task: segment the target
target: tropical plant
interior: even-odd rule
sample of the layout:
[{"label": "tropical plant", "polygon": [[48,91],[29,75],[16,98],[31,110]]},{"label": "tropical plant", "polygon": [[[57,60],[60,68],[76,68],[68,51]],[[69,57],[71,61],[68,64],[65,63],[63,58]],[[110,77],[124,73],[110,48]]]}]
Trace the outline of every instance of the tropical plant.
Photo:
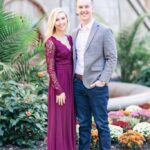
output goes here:
[{"label": "tropical plant", "polygon": [[149,44],[149,39],[148,38],[140,37],[138,33],[139,31],[140,26],[143,22],[145,18],[148,15],[144,15],[142,16],[141,16],[131,25],[122,29],[119,33],[117,38],[118,52],[119,63],[121,71],[121,77],[122,81],[130,82],[135,80],[137,78],[142,66],[147,65],[150,61],[150,54],[148,50],[150,46],[146,46]]},{"label": "tropical plant", "polygon": [[[33,65],[30,65],[33,59],[36,55],[40,55],[40,58],[44,56],[43,53],[44,46],[42,42],[38,43],[38,35],[37,28],[39,21],[34,26],[27,18],[20,16],[19,16],[11,12],[7,12],[2,9],[0,9],[0,44],[1,42],[0,49],[0,70],[1,78],[7,79],[15,79],[18,81],[27,81],[28,83],[28,78],[33,68]],[[35,69],[40,68],[42,67],[39,66],[34,68]],[[41,63],[35,63],[38,65]],[[36,71],[38,72],[40,70],[39,69]]]}]

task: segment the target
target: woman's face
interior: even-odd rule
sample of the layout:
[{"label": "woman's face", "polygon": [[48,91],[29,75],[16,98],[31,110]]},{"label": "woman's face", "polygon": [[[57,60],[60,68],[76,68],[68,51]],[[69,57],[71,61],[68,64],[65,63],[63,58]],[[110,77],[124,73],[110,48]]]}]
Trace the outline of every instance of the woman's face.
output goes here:
[{"label": "woman's face", "polygon": [[65,32],[68,24],[68,21],[66,16],[65,13],[62,12],[60,13],[56,16],[55,26],[54,24],[55,28],[55,31],[58,32]]}]

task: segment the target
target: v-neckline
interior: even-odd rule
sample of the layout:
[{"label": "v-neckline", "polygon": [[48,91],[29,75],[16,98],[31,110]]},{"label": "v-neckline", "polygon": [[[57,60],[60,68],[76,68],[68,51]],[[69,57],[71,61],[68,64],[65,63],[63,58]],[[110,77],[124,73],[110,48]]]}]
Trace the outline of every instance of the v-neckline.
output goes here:
[{"label": "v-neckline", "polygon": [[56,40],[62,45],[65,47],[70,51],[71,51],[71,48],[70,42],[67,36],[66,37],[69,43],[70,47],[70,48],[69,48],[57,38],[56,37],[52,35],[52,37]]}]

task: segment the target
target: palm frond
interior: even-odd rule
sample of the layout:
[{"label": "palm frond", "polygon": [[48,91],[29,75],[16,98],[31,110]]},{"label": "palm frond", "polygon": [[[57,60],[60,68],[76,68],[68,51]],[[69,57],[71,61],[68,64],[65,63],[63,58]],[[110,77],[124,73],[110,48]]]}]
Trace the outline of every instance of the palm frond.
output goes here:
[{"label": "palm frond", "polygon": [[0,49],[0,62],[7,62],[5,63],[11,62],[11,61],[18,51],[19,52],[23,52],[27,50],[30,44],[35,40],[37,36],[37,32],[33,29],[31,25],[25,18],[18,16],[14,15],[13,13],[2,11],[0,11],[0,44],[1,42]]},{"label": "palm frond", "polygon": [[29,78],[27,77],[30,76],[30,68],[29,63],[25,61],[24,56],[19,56],[21,57],[17,58],[17,60],[15,64],[15,66],[14,77],[16,81],[20,81],[21,80],[22,81],[26,81],[27,83]]},{"label": "palm frond", "polygon": [[133,45],[134,39],[136,35],[141,24],[141,22],[142,24],[144,20],[147,15],[143,15],[141,16],[131,25],[122,29],[119,33],[117,39],[118,46],[119,50],[120,50],[124,53],[122,54],[126,53],[128,55]]},{"label": "palm frond", "polygon": [[14,73],[14,68],[10,65],[12,64],[7,64],[0,62],[0,77],[4,79],[5,77],[5,79],[13,77],[12,76],[13,71]]}]

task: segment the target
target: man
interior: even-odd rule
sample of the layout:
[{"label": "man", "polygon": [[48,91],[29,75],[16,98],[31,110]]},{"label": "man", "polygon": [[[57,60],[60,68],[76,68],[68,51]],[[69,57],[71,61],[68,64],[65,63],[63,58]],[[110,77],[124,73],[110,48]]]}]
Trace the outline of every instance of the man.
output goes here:
[{"label": "man", "polygon": [[74,52],[73,56],[74,60],[74,65],[75,77],[74,84],[75,104],[77,116],[80,125],[79,132],[79,150],[90,150],[91,130],[91,118],[93,114],[95,120],[99,135],[99,146],[100,150],[111,150],[111,144],[110,133],[108,125],[107,105],[109,96],[108,93],[108,84],[114,68],[116,65],[117,59],[117,55],[114,37],[111,30],[107,27],[103,25],[98,23],[93,19],[92,12],[93,9],[91,0],[77,0],[77,14],[79,15],[80,23],[79,28],[75,31],[73,35],[74,45]]}]

